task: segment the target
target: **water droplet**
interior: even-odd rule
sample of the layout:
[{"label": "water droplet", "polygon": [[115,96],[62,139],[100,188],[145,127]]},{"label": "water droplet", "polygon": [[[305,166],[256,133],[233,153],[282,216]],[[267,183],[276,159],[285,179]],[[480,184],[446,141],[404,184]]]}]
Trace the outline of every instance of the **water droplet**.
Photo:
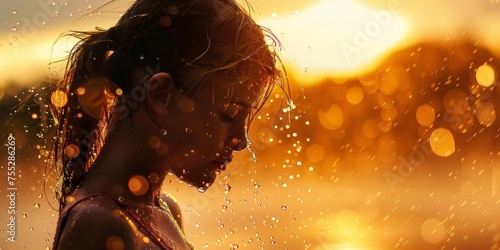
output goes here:
[{"label": "water droplet", "polygon": [[23,213],[22,216],[23,218],[27,218],[27,214],[25,213]]},{"label": "water droplet", "polygon": [[13,31],[17,31],[17,28],[16,27],[12,27],[11,30]]},{"label": "water droplet", "polygon": [[201,194],[202,193],[206,192],[208,188],[203,186],[204,187],[199,187],[198,190]]},{"label": "water droplet", "polygon": [[39,203],[35,203],[34,206],[34,208],[39,208],[40,206],[40,204]]},{"label": "water droplet", "polygon": [[17,10],[13,10],[12,13],[13,15],[17,14]]},{"label": "water droplet", "polygon": [[225,194],[228,194],[230,192],[231,188],[231,186],[230,185],[226,183],[224,186],[225,188]]},{"label": "water droplet", "polygon": [[185,133],[190,134],[192,133],[192,129],[190,128],[186,128],[185,131]]},{"label": "water droplet", "polygon": [[160,134],[164,136],[168,135],[167,134],[167,130],[163,128],[160,130]]},{"label": "water droplet", "polygon": [[285,211],[287,207],[284,205],[282,207],[281,205],[281,210],[284,212]]},{"label": "water droplet", "polygon": [[126,199],[122,196],[118,196],[120,197],[118,198],[119,202],[124,202],[125,200]]},{"label": "water droplet", "polygon": [[226,211],[227,207],[226,205],[222,205],[222,210],[225,211]]}]

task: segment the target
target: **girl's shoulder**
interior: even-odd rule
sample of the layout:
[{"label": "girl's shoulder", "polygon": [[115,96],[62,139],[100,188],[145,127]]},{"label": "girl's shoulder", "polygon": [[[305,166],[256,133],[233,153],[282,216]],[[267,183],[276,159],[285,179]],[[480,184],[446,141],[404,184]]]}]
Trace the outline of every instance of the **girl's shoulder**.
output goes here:
[{"label": "girl's shoulder", "polygon": [[58,241],[58,249],[114,249],[114,246],[123,246],[119,249],[133,249],[136,230],[129,221],[116,201],[107,197],[101,196],[95,196],[91,197],[85,197],[68,204],[66,208],[61,213],[58,224],[58,231],[60,235]]}]

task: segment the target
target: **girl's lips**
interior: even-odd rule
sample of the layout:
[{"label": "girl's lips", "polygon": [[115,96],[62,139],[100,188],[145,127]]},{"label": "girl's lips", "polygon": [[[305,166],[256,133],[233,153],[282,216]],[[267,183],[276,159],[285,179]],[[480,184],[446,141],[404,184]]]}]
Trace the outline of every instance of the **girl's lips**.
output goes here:
[{"label": "girl's lips", "polygon": [[219,162],[213,161],[213,163],[216,167],[216,171],[218,172],[222,172],[226,170],[226,164],[230,163],[229,162],[225,163],[227,162]]}]

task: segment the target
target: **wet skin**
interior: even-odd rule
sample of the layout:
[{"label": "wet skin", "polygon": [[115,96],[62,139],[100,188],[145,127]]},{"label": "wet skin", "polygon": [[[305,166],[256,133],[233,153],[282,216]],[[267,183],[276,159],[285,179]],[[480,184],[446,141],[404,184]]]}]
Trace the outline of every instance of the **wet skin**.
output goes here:
[{"label": "wet skin", "polygon": [[[120,197],[131,207],[138,211],[142,220],[160,235],[161,240],[168,243],[176,249],[191,249],[184,235],[169,210],[159,205],[158,199],[164,177],[169,171],[175,174],[182,180],[196,187],[205,189],[213,183],[218,173],[224,170],[232,158],[233,151],[243,150],[247,145],[246,130],[247,118],[254,106],[261,89],[259,85],[260,75],[254,72],[252,79],[244,82],[234,81],[221,72],[213,75],[189,98],[175,86],[173,78],[167,73],[157,73],[145,83],[148,90],[145,99],[131,115],[130,122],[124,122],[111,134],[98,159],[87,175],[81,187],[74,192],[73,199],[78,200],[90,194],[103,193],[113,197]],[[119,237],[114,239],[122,239],[125,249],[158,249],[153,240],[144,240],[145,232],[137,227],[115,202],[105,197],[97,197],[81,203],[70,213],[67,224],[63,231],[58,249],[105,249],[105,245],[111,237]],[[138,194],[131,191],[128,186],[131,176],[142,176],[148,180],[145,193]]]}]

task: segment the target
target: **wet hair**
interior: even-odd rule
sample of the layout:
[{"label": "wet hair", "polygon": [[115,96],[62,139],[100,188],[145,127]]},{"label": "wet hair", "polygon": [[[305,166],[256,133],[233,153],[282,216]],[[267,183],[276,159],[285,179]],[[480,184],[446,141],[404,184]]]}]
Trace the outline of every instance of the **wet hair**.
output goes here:
[{"label": "wet hair", "polygon": [[[252,82],[248,84],[260,84],[262,91],[259,95],[257,112],[268,98],[275,85],[284,88],[285,79],[280,60],[277,54],[280,47],[278,39],[267,29],[256,24],[250,16],[251,8],[247,11],[233,0],[137,0],[121,18],[115,26],[107,30],[100,29],[90,32],[72,32],[67,35],[80,39],[69,55],[64,78],[54,86],[53,92],[65,93],[68,102],[56,108],[58,120],[57,138],[55,144],[55,153],[56,165],[60,171],[57,196],[62,211],[66,203],[66,197],[75,191],[81,184],[86,173],[96,160],[108,134],[112,132],[114,126],[127,118],[126,115],[112,116],[119,102],[123,107],[133,109],[136,102],[141,101],[141,88],[137,88],[137,71],[142,72],[145,79],[159,72],[167,72],[172,75],[177,88],[187,95],[191,97],[212,74],[219,72],[231,77],[237,83],[248,81],[256,77],[251,78],[250,69],[258,69],[261,78],[259,83]],[[98,103],[89,104],[82,94],[97,88]],[[247,124],[251,121],[255,113],[248,116]]]}]

